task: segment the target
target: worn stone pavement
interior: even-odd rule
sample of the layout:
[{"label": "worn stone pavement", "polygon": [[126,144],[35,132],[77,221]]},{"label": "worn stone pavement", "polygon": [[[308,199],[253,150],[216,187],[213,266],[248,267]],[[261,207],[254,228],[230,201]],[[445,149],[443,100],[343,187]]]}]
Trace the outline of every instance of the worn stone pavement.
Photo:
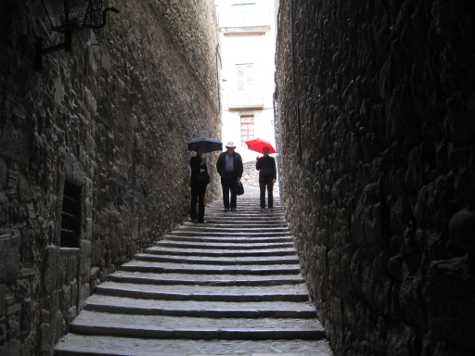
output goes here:
[{"label": "worn stone pavement", "polygon": [[123,265],[95,290],[95,294],[89,297],[83,310],[71,325],[69,333],[55,347],[55,355],[124,355],[191,356],[195,355],[300,356],[328,356],[332,354],[313,305],[308,300],[308,292],[302,279],[293,241],[278,200],[273,210],[260,210],[256,196],[239,199],[237,212],[223,213],[220,201],[212,203],[207,207],[205,225],[186,222],[159,241],[155,245],[136,255],[135,259]]}]

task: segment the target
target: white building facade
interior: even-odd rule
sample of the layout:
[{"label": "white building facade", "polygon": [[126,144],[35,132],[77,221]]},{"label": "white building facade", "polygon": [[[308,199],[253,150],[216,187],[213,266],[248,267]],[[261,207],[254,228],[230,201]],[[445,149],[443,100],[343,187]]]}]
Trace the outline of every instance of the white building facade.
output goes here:
[{"label": "white building facade", "polygon": [[249,139],[260,138],[272,143],[275,148],[273,99],[274,85],[274,62],[276,30],[275,25],[275,0],[216,0],[216,4],[219,29],[220,50],[222,67],[221,74],[221,87],[223,142],[234,141],[237,146],[237,150],[242,156],[244,161],[256,160],[257,153],[249,150],[244,142]]}]

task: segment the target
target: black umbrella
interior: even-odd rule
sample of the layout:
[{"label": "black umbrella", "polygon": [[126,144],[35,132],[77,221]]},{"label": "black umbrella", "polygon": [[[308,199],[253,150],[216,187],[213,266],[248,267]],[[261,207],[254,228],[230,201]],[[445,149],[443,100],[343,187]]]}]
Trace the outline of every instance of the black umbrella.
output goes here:
[{"label": "black umbrella", "polygon": [[188,144],[188,150],[191,151],[197,151],[201,149],[204,153],[215,151],[222,151],[222,142],[216,139],[200,137],[199,138],[195,138],[191,140]]}]

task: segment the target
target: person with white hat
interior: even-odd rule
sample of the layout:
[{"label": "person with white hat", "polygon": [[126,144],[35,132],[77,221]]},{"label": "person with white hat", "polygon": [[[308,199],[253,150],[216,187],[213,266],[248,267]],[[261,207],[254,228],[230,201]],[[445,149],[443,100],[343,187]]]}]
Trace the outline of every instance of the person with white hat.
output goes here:
[{"label": "person with white hat", "polygon": [[235,151],[236,146],[233,142],[229,142],[226,146],[226,151],[220,154],[217,163],[217,170],[221,177],[222,188],[223,192],[223,200],[225,212],[230,211],[228,210],[235,211],[237,206],[237,197],[236,188],[243,174],[243,165],[241,156]]}]

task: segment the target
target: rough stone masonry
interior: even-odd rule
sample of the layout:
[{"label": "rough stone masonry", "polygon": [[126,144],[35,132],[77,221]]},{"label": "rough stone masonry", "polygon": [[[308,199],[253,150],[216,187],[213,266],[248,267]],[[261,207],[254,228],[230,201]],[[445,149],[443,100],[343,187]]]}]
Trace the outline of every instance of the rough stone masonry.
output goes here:
[{"label": "rough stone masonry", "polygon": [[[0,355],[49,355],[56,340],[65,333],[67,326],[98,281],[134,254],[184,218],[188,205],[188,155],[184,142],[195,135],[220,137],[217,38],[215,31],[214,4],[212,0],[188,1],[166,0],[140,1],[107,1],[108,5],[117,7],[121,13],[109,16],[105,29],[74,34],[72,53],[58,52],[45,56],[41,73],[33,71],[35,38],[40,35],[48,46],[61,41],[61,36],[52,33],[40,1],[3,0],[0,4]],[[210,200],[216,195],[217,187],[214,182],[208,191]],[[46,0],[47,5],[63,3]],[[57,10],[52,13],[54,19],[59,18]]]},{"label": "rough stone masonry", "polygon": [[474,324],[475,316],[475,54],[475,5],[474,1],[424,0],[357,1],[337,0],[281,0],[280,4],[275,98],[280,150],[282,154],[281,179],[289,220],[296,234],[307,281],[337,355],[408,355],[467,356],[475,354]]}]

